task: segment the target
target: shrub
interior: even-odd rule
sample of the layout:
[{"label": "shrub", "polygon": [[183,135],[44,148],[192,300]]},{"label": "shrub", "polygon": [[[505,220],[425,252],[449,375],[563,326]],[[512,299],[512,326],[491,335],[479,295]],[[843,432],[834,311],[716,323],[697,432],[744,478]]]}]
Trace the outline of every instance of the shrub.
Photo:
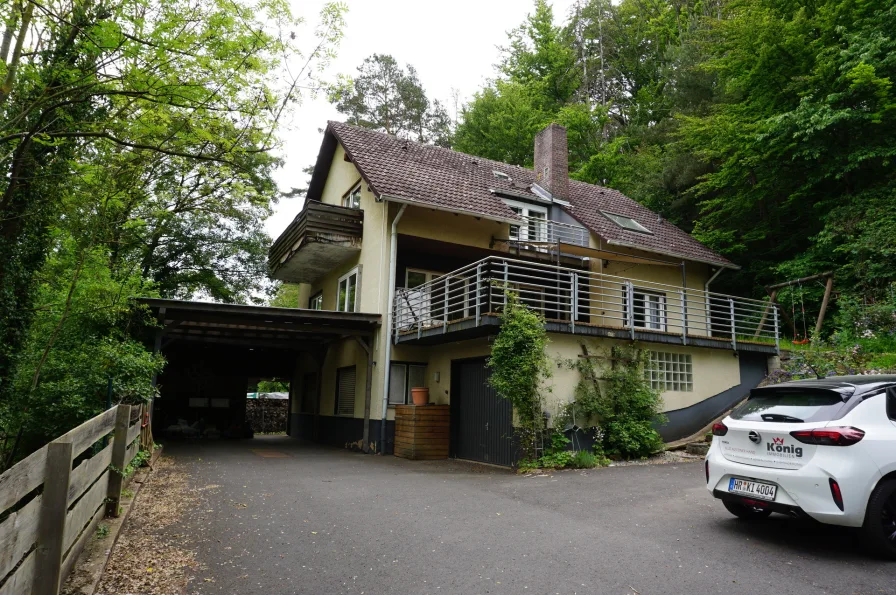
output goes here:
[{"label": "shrub", "polygon": [[593,468],[599,465],[598,457],[589,451],[581,450],[575,453],[570,464],[571,467],[579,469],[588,469]]},{"label": "shrub", "polygon": [[606,427],[605,447],[608,452],[620,455],[625,458],[640,458],[648,456],[663,449],[664,444],[662,439],[654,428],[650,420],[623,419],[609,422]]},{"label": "shrub", "polygon": [[581,358],[567,362],[569,367],[578,371],[580,376],[573,402],[566,405],[557,418],[557,423],[563,425],[599,425],[595,432],[596,442],[596,454],[600,457],[605,453],[625,458],[638,458],[647,456],[663,448],[662,439],[654,428],[654,423],[666,421],[661,412],[662,400],[658,391],[651,388],[645,373],[647,362],[647,353],[633,346],[613,346],[605,357],[612,363],[600,376],[594,366],[592,358]]}]

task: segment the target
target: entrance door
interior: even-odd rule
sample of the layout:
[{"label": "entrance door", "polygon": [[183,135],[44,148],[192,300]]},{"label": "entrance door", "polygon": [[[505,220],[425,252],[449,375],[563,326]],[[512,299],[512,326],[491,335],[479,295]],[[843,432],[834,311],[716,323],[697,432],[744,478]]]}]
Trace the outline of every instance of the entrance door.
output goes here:
[{"label": "entrance door", "polygon": [[510,466],[513,462],[512,431],[512,406],[510,402],[499,397],[488,383],[489,373],[484,360],[452,362],[452,414],[454,443],[453,447],[454,455],[458,458],[500,465]]}]

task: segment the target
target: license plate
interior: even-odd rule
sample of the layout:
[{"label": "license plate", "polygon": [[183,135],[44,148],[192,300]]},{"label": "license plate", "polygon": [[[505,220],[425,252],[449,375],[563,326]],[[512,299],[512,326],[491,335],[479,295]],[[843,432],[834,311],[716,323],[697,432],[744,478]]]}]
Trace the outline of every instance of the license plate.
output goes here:
[{"label": "license plate", "polygon": [[777,486],[770,484],[749,480],[737,478],[731,478],[729,482],[729,492],[764,500],[773,501],[776,496]]}]

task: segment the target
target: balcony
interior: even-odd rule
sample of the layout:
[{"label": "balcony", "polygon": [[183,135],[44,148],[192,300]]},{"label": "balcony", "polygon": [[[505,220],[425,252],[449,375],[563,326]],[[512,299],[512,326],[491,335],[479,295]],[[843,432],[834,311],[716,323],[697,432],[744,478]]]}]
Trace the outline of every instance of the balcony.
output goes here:
[{"label": "balcony", "polygon": [[397,290],[393,313],[394,343],[433,344],[492,334],[500,327],[500,315],[506,300],[505,288],[517,293],[524,304],[544,317],[547,331],[600,337],[770,353],[778,352],[778,312],[769,302],[602,274],[560,266],[528,262],[500,257],[488,257],[414,288]]},{"label": "balcony", "polygon": [[528,244],[566,244],[583,247],[589,247],[589,231],[581,226],[533,217],[521,217],[524,223],[518,226],[510,226],[510,241]]},{"label": "balcony", "polygon": [[309,200],[303,210],[277,239],[270,248],[268,263],[272,278],[292,283],[313,283],[326,273],[360,252],[363,226],[363,211]]}]

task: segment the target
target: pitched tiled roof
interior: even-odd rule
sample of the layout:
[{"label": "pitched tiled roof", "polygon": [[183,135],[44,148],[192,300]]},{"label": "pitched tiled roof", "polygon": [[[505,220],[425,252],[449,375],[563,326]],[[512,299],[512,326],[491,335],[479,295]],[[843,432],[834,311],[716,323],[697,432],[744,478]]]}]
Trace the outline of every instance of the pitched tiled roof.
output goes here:
[{"label": "pitched tiled roof", "polygon": [[[331,120],[328,124],[327,136],[332,134],[342,145],[376,195],[448,210],[464,212],[504,221],[516,220],[516,215],[493,191],[536,197],[529,188],[537,180],[532,170],[408,140]],[[662,220],[649,209],[615,190],[570,180],[567,211],[591,231],[609,243],[730,267],[731,263],[667,221]],[[332,139],[325,138],[309,191],[310,197],[321,188],[326,172],[321,168],[332,155]],[[601,211],[632,217],[651,231],[653,235],[624,229],[604,216]],[[494,170],[508,174],[510,180],[496,178]]]}]

